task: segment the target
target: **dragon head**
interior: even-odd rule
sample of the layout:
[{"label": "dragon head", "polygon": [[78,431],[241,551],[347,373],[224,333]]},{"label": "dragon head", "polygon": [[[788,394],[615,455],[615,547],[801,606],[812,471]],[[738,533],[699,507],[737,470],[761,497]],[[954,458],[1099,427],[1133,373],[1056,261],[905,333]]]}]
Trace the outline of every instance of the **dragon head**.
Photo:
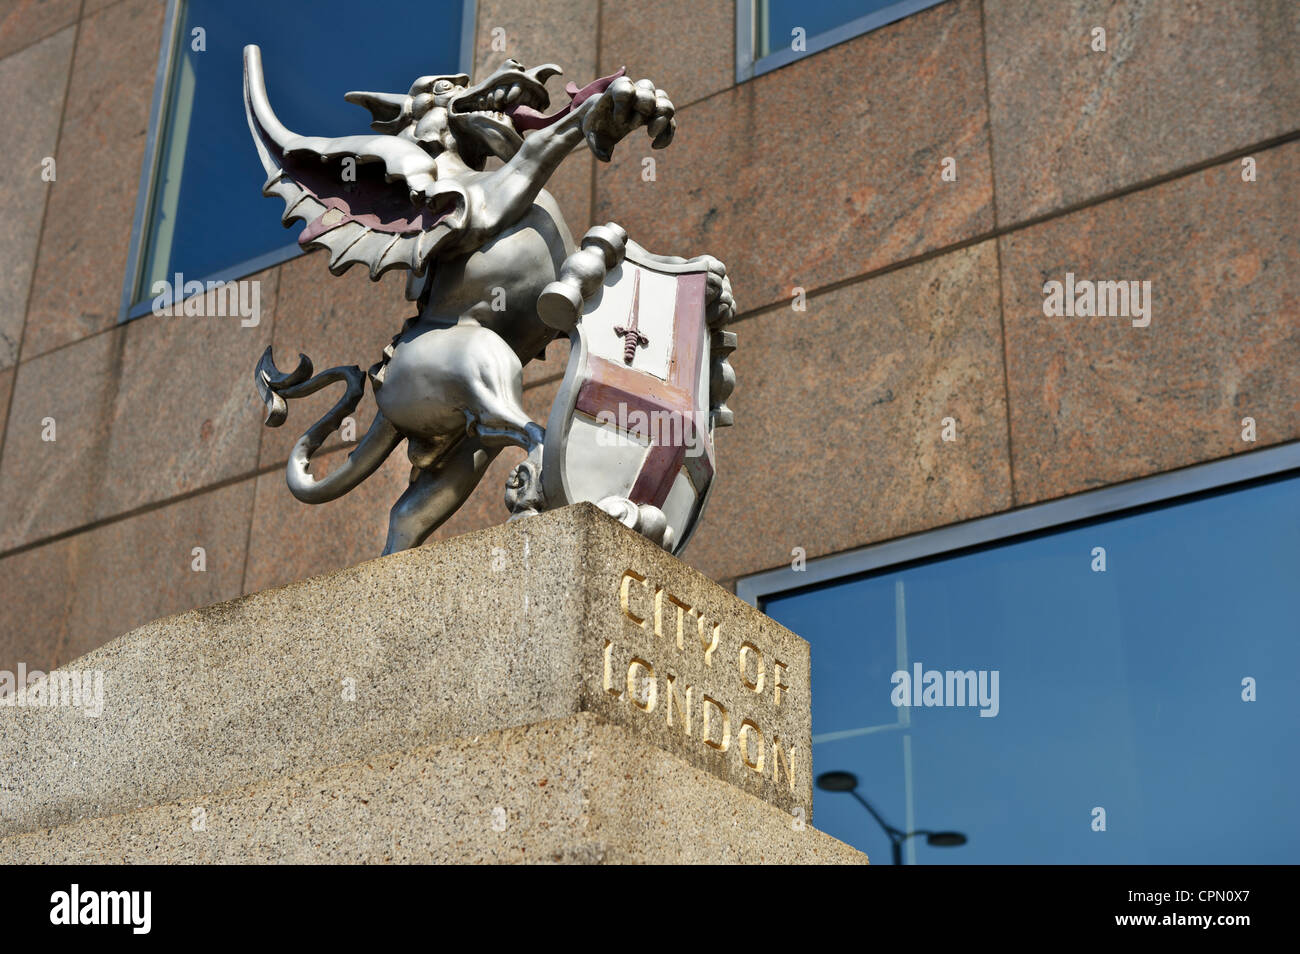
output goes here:
[{"label": "dragon head", "polygon": [[419,77],[406,94],[347,92],[347,101],[369,108],[373,116],[372,127],[377,132],[409,138],[423,146],[455,151],[472,169],[481,169],[490,154],[507,161],[521,148],[523,131],[539,128],[560,117],[544,117],[540,111],[548,107],[551,100],[545,86],[547,79],[562,72],[559,67],[549,63],[528,70],[512,58],[480,83],[472,84],[465,73]]}]

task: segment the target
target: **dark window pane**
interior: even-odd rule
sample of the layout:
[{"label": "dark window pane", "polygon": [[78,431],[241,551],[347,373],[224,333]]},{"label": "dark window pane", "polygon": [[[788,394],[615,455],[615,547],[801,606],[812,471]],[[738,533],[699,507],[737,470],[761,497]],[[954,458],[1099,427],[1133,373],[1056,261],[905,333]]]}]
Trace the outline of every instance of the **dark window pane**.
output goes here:
[{"label": "dark window pane", "polygon": [[[283,203],[260,195],[265,176],[247,127],[242,98],[242,49],[248,42],[261,46],[268,91],[277,114],[289,129],[304,135],[338,136],[369,132],[368,111],[343,100],[347,90],[405,92],[418,76],[459,71],[462,0],[366,0],[317,0],[309,5],[247,0],[188,0],[180,8],[181,22],[151,208],[136,301],[149,299],[152,282],[180,272],[188,279],[203,279],[294,243],[297,229],[285,230],[279,223]],[[193,50],[194,28],[203,28],[205,50]]]},{"label": "dark window pane", "polygon": [[760,57],[776,51],[790,49],[795,28],[803,28],[805,39],[809,39],[863,17],[892,7],[905,8],[916,6],[911,3],[901,3],[897,0],[757,0],[757,44]]},{"label": "dark window pane", "polygon": [[[1295,602],[1300,576],[1300,478],[1292,477],[770,600],[765,611],[812,643],[814,771],[847,770],[859,775],[861,792],[899,829],[956,829],[971,837],[966,847],[937,848],[912,840],[921,863],[1292,863],[1300,832],[1293,795],[1300,777],[1300,695],[1294,690],[1300,666],[1300,631]],[[998,671],[998,715],[981,718],[978,707],[916,706],[890,713],[891,674],[920,663],[926,671]],[[865,810],[847,795],[816,792],[815,825],[887,862],[890,845]],[[1243,701],[1242,679],[1257,680],[1258,702]],[[1095,806],[1106,810],[1106,832],[1090,827]],[[1106,572],[1092,571],[1095,547],[1105,547]]]}]

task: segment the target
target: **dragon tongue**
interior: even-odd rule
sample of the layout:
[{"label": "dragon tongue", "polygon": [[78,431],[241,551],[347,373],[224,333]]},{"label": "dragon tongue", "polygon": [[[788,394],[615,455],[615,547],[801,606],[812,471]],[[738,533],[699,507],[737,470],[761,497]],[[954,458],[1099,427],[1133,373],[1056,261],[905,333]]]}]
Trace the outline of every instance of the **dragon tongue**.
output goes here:
[{"label": "dragon tongue", "polygon": [[521,104],[506,108],[505,112],[512,120],[517,129],[521,131],[544,128],[559,120],[569,111],[567,107],[550,116],[544,114],[528,106]]},{"label": "dragon tongue", "polygon": [[608,76],[597,79],[580,89],[571,81],[566,87],[566,92],[571,98],[568,104],[549,116],[522,104],[518,104],[505,110],[510,117],[517,130],[521,132],[546,128],[556,123],[573,111],[589,98],[605,91],[614,80],[624,75],[626,71],[625,67],[621,67],[618,71]]}]

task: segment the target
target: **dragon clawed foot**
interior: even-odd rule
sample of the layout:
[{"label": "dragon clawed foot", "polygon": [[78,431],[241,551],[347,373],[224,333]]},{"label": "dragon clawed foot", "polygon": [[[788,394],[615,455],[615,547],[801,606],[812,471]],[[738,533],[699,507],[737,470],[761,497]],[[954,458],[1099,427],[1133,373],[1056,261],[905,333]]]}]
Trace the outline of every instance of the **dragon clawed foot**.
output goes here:
[{"label": "dragon clawed foot", "polygon": [[675,108],[665,92],[647,78],[634,82],[626,76],[620,76],[598,97],[582,119],[582,131],[591,150],[601,161],[610,161],[615,144],[630,134],[637,128],[644,125],[652,141],[652,148],[663,149],[671,143],[676,129]]},{"label": "dragon clawed foot", "polygon": [[527,516],[534,516],[548,508],[542,488],[541,479],[543,446],[540,439],[532,448],[525,460],[515,467],[507,479],[505,493],[505,502],[511,513],[510,521]]},{"label": "dragon clawed foot", "polygon": [[646,504],[638,504],[627,498],[619,496],[608,496],[596,503],[600,509],[634,531],[639,533],[672,553],[674,534],[663,511],[656,507]]}]

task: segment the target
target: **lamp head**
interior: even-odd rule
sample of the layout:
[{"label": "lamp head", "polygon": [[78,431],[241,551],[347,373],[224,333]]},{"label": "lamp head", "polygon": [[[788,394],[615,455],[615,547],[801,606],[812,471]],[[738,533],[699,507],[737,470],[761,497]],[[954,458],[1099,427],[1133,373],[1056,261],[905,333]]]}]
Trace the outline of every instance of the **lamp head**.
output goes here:
[{"label": "lamp head", "polygon": [[852,791],[857,788],[858,780],[854,774],[846,771],[831,771],[819,775],[816,780],[817,787],[825,791],[836,792],[843,792]]},{"label": "lamp head", "polygon": [[926,841],[928,845],[938,847],[954,847],[966,844],[967,838],[963,833],[947,831],[949,832],[936,832],[928,833],[926,837]]}]

